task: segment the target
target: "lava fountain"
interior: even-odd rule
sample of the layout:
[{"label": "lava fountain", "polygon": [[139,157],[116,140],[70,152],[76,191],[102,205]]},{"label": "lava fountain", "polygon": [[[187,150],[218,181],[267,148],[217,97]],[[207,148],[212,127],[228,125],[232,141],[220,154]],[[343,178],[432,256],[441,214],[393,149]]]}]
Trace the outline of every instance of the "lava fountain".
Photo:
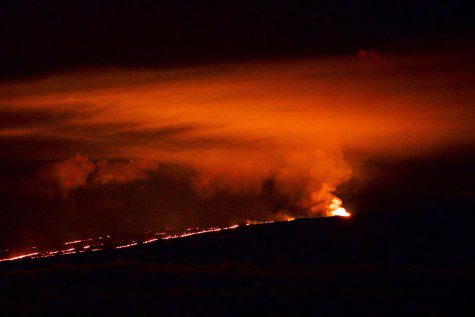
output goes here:
[{"label": "lava fountain", "polygon": [[337,197],[334,197],[331,202],[329,206],[331,216],[337,216],[348,217],[352,215],[346,210],[346,209],[342,207],[342,200]]}]

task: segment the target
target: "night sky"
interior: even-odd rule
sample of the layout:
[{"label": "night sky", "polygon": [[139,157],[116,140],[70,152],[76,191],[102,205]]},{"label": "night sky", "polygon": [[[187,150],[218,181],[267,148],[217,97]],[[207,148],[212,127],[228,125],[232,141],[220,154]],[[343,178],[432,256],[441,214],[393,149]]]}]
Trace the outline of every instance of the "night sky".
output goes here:
[{"label": "night sky", "polygon": [[152,66],[169,67],[203,64],[216,61],[268,60],[276,58],[289,59],[339,54],[354,54],[360,49],[376,48],[388,50],[415,49],[437,45],[469,42],[473,34],[473,10],[469,10],[470,1],[253,1],[66,1],[8,1],[2,1],[0,17],[2,78],[6,80],[16,76],[27,76],[80,67],[125,66],[130,67],[148,67]]}]

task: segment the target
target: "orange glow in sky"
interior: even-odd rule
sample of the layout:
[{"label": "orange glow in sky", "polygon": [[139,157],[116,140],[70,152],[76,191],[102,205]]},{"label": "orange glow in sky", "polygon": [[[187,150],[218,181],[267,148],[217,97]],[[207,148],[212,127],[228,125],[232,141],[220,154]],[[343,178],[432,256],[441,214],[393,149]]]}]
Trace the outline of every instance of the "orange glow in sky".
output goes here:
[{"label": "orange glow in sky", "polygon": [[[6,83],[0,86],[0,97],[3,110],[32,117],[31,124],[0,128],[0,139],[13,139],[24,145],[21,156],[58,161],[38,171],[39,175],[58,184],[66,198],[71,190],[89,185],[124,184],[145,179],[163,163],[170,162],[189,167],[197,171],[193,179],[194,189],[205,197],[224,188],[232,192],[255,191],[261,188],[263,179],[274,178],[279,194],[292,197],[312,216],[326,215],[337,187],[358,172],[346,158],[345,153],[350,152],[404,156],[416,156],[447,145],[473,142],[473,74],[464,65],[462,53],[428,53],[412,55],[383,54],[375,60],[348,57],[282,62],[227,64],[176,70],[109,70],[63,73],[35,80]],[[44,147],[28,146],[29,139],[61,145]],[[7,149],[1,155],[14,158],[20,151]],[[344,215],[343,209],[335,209],[332,213]],[[287,215],[283,209],[279,214]]]}]

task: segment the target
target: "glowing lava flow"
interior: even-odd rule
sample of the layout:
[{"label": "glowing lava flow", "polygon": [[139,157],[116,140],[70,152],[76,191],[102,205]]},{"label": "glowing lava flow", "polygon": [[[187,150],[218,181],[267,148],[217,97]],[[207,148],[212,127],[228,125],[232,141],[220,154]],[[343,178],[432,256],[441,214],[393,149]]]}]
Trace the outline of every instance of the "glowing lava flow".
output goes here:
[{"label": "glowing lava flow", "polygon": [[217,227],[213,227],[211,228],[193,232],[181,234],[179,234],[163,237],[162,240],[174,239],[178,238],[182,238],[200,234],[212,232],[218,232],[224,230],[228,230],[235,229],[239,227],[239,225],[233,225],[233,226],[221,228]]},{"label": "glowing lava flow", "polygon": [[36,253],[31,253],[18,256],[16,256],[4,259],[0,259],[0,262],[7,261],[11,261],[18,260],[24,258],[33,257],[39,254],[38,252],[34,252]]},{"label": "glowing lava flow", "polygon": [[[23,254],[1,259],[0,262],[7,261],[11,261],[23,259],[35,259],[84,253],[115,249],[115,250],[153,243],[163,240],[182,238],[213,232],[217,232],[236,229],[241,226],[236,224],[228,227],[220,227],[202,228],[196,227],[184,229],[176,233],[166,232],[159,232],[153,233],[154,237],[150,237],[139,241],[135,240],[130,242],[115,240],[110,236],[106,236],[79,240],[68,241],[61,244],[67,248],[56,250],[36,250],[38,247],[31,247],[28,249],[35,249],[36,252]],[[349,215],[341,206],[341,200],[336,199],[332,203],[330,207],[335,213],[334,215]],[[246,221],[245,226],[256,225],[277,222],[273,220],[268,221]],[[291,221],[295,218],[284,216],[285,221]],[[342,209],[346,214],[340,214]],[[146,232],[148,235],[152,232]]]},{"label": "glowing lava flow", "polygon": [[114,248],[116,249],[119,249],[126,248],[134,246],[138,244],[137,242],[133,242],[125,245],[121,245]]},{"label": "glowing lava flow", "polygon": [[[220,228],[221,227],[214,227],[205,229],[201,229],[198,227],[184,229],[179,233],[170,234],[166,232],[158,232],[153,234],[158,237],[139,241],[132,241],[128,243],[111,241],[106,243],[105,241],[112,237],[108,236],[100,237],[78,240],[64,242],[63,245],[65,245],[69,248],[58,250],[48,250],[37,252],[24,254],[7,258],[0,259],[0,262],[7,261],[12,261],[22,259],[34,259],[73,254],[102,251],[108,249],[120,249],[127,248],[142,244],[147,244],[156,242],[160,240],[183,238],[206,233],[235,229],[239,227],[239,225],[232,225],[232,226]],[[35,249],[38,247],[31,247],[28,249]],[[5,252],[10,250],[1,250]]]},{"label": "glowing lava flow", "polygon": [[335,196],[332,200],[331,204],[329,205],[330,213],[331,216],[337,216],[348,217],[352,215],[342,207],[342,200],[336,197]]}]

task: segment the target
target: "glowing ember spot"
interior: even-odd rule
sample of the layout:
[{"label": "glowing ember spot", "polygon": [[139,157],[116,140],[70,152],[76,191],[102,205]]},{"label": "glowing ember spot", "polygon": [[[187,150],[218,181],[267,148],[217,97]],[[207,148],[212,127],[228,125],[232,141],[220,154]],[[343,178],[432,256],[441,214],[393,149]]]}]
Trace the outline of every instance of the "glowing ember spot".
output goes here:
[{"label": "glowing ember spot", "polygon": [[346,209],[342,207],[342,200],[336,197],[334,199],[333,197],[331,204],[329,205],[330,213],[331,216],[337,216],[348,217],[352,215],[350,213],[346,211]]},{"label": "glowing ember spot", "polygon": [[151,243],[159,240],[156,238],[152,238],[154,239],[147,240],[142,243],[146,244]]}]

